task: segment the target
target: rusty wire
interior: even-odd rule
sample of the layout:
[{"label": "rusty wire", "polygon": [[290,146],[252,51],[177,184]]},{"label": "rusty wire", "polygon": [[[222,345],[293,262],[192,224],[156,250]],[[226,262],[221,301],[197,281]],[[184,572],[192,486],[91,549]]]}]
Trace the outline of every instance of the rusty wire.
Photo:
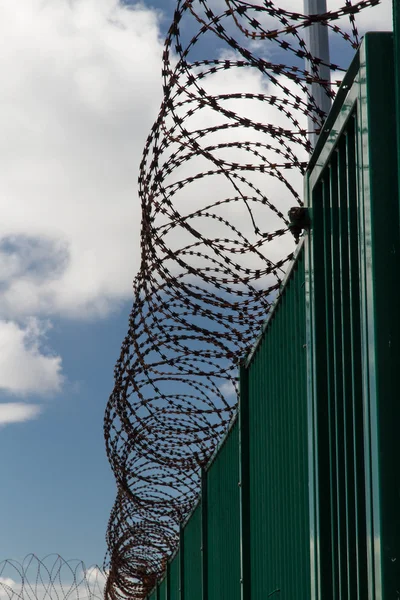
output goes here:
[{"label": "rusty wire", "polygon": [[87,568],[83,562],[78,560],[65,560],[57,554],[50,555],[41,560],[33,554],[24,557],[23,563],[9,559],[0,562],[0,598],[6,598],[10,600],[100,600],[104,597],[106,578],[105,572],[97,566]]},{"label": "rusty wire", "polygon": [[[379,0],[346,1],[342,9],[311,17],[283,10],[273,1],[245,2],[241,0],[179,0],[165,43],[162,72],[164,96],[160,111],[147,140],[140,167],[139,188],[142,207],[141,267],[134,281],[134,301],[127,334],[115,370],[115,387],[107,405],[104,428],[107,452],[119,488],[107,531],[108,555],[106,561],[109,572],[105,597],[139,599],[146,595],[163,572],[168,558],[177,546],[179,525],[193,506],[199,492],[199,474],[233,418],[237,404],[237,363],[251,346],[278,291],[295,247],[286,216],[290,206],[302,206],[302,181],[310,148],[305,117],[310,116],[318,132],[326,116],[317,106],[308,84],[316,81],[331,98],[335,95],[335,73],[339,82],[344,68],[331,63],[332,83],[322,80],[318,72],[323,61],[309,53],[305,39],[308,25],[319,22],[355,50],[361,43],[354,16],[361,10],[378,4]],[[336,23],[347,16],[348,26]]]}]

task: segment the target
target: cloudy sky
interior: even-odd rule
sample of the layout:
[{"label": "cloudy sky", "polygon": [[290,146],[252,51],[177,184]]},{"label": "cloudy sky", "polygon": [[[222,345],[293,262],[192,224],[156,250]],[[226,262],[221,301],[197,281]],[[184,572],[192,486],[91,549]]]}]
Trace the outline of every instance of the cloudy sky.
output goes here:
[{"label": "cloudy sky", "polygon": [[[54,551],[67,558],[81,558],[86,564],[101,563],[105,552],[104,532],[115,494],[113,479],[105,456],[102,429],[103,410],[112,385],[113,366],[126,330],[131,300],[131,283],[139,262],[140,207],[137,196],[137,174],[142,148],[161,99],[161,47],[174,5],[174,0],[155,0],[125,5],[113,0],[4,0],[0,4],[0,69],[2,76],[0,115],[0,207],[0,444],[2,493],[0,503],[0,558],[21,558],[30,551],[42,556]],[[390,0],[383,0],[382,5],[366,12],[361,21],[363,29],[390,28]],[[299,10],[299,0],[282,0],[283,7]],[[342,1],[330,0],[328,7],[342,6]]]}]

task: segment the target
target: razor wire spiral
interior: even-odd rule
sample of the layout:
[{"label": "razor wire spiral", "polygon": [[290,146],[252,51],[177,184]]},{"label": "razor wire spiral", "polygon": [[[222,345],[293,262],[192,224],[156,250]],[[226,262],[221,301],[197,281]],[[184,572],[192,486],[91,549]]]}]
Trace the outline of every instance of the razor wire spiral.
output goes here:
[{"label": "razor wire spiral", "polygon": [[[361,10],[379,4],[379,0],[345,1],[343,8],[320,15],[307,16],[285,10],[272,1],[219,0],[220,10],[213,8],[215,0],[179,0],[165,43],[162,70],[164,99],[147,141],[140,166],[139,191],[142,206],[141,267],[134,281],[134,300],[129,326],[115,370],[115,386],[106,408],[104,428],[107,452],[119,490],[107,530],[109,576],[106,587],[106,598],[144,598],[162,574],[168,558],[177,546],[179,525],[193,506],[199,492],[200,473],[233,418],[237,404],[237,364],[254,341],[276,295],[295,247],[286,216],[291,205],[302,206],[301,187],[310,146],[305,118],[309,116],[318,132],[326,116],[317,106],[309,84],[317,82],[332,99],[335,85],[320,78],[321,58],[310,55],[305,38],[308,27],[316,23],[329,28],[340,40],[357,50],[360,40],[354,16]],[[344,69],[332,63],[328,68],[340,78]],[[337,21],[348,18],[348,30]],[[217,58],[209,56],[211,48],[216,48]],[[264,122],[263,111],[270,116]]]},{"label": "razor wire spiral", "polygon": [[64,560],[60,555],[50,555],[41,560],[32,553],[24,558],[22,563],[9,559],[0,562],[0,597],[12,600],[101,600],[104,596],[104,591],[106,579],[106,574],[96,566],[87,569],[82,561],[76,560]]}]

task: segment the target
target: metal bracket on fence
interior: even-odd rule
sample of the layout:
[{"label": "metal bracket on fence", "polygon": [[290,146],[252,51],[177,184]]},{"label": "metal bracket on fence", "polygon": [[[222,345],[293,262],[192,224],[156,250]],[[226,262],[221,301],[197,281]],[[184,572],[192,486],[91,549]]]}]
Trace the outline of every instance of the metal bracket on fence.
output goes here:
[{"label": "metal bracket on fence", "polygon": [[306,207],[293,207],[288,211],[289,223],[289,229],[293,235],[296,243],[298,243],[301,232],[306,229],[308,230],[310,228],[311,222],[309,211]]}]

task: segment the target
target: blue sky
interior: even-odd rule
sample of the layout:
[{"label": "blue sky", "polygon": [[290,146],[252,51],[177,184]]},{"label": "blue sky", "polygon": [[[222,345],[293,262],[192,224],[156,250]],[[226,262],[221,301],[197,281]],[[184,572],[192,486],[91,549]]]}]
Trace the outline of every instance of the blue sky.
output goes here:
[{"label": "blue sky", "polygon": [[[0,502],[0,558],[21,559],[31,551],[40,556],[55,552],[66,558],[80,558],[88,565],[102,562],[105,551],[105,529],[115,495],[115,485],[105,454],[102,427],[105,404],[113,385],[113,367],[126,331],[131,301],[131,285],[139,260],[139,229],[140,213],[136,180],[141,151],[161,99],[161,44],[176,1],[172,0],[151,0],[129,11],[115,0],[54,0],[49,4],[38,0],[3,0],[0,7],[0,32],[5,50],[0,58],[0,67],[6,84],[0,114],[0,127],[4,133],[0,142],[2,215],[0,228],[0,443],[2,492]],[[385,0],[363,26],[378,28],[390,24],[390,0]],[[286,0],[285,7],[298,9],[298,0]],[[343,5],[337,0],[329,4],[334,7]]]}]

